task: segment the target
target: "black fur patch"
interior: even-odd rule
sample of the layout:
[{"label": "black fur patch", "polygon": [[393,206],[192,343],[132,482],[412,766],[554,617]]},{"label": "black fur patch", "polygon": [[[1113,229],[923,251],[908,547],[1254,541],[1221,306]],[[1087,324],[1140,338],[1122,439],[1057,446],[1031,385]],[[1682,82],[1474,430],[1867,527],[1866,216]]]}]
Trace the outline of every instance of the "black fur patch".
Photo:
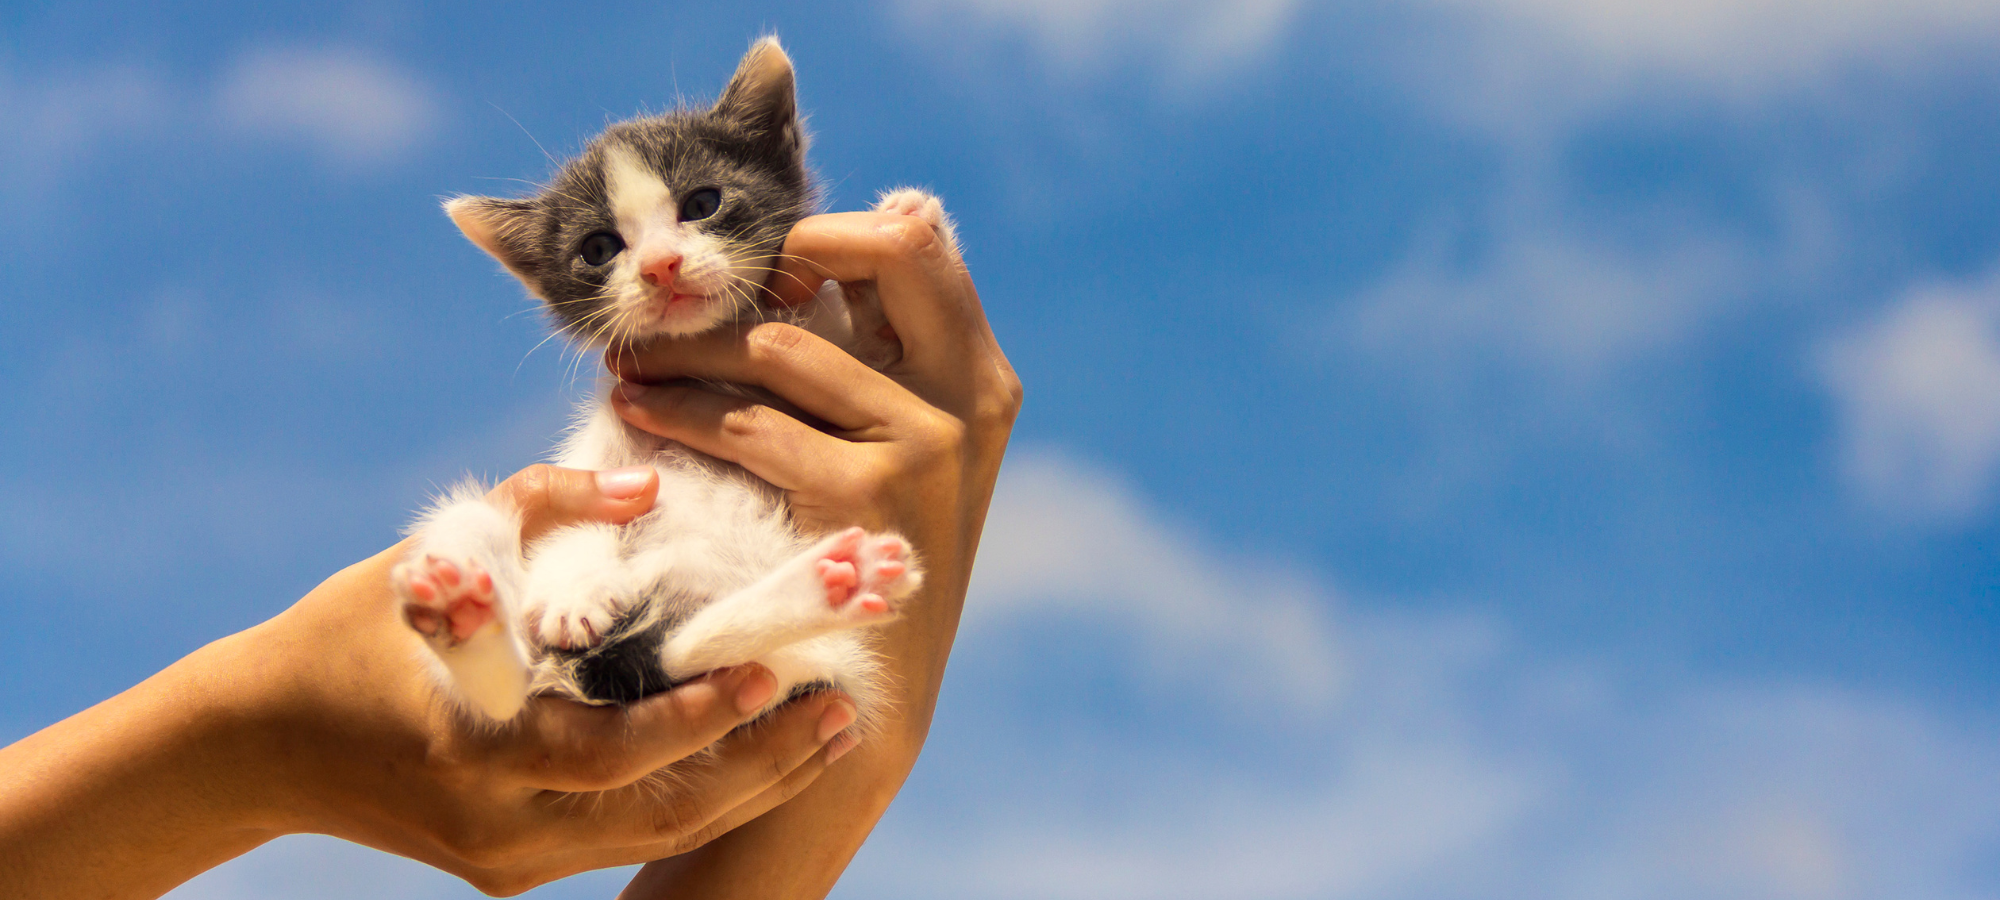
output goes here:
[{"label": "black fur patch", "polygon": [[557,654],[571,660],[577,686],[589,702],[626,704],[669,690],[678,685],[661,670],[660,653],[665,639],[672,633],[674,623],[657,621],[643,628],[631,628],[629,619],[596,646],[580,651],[567,651]]}]

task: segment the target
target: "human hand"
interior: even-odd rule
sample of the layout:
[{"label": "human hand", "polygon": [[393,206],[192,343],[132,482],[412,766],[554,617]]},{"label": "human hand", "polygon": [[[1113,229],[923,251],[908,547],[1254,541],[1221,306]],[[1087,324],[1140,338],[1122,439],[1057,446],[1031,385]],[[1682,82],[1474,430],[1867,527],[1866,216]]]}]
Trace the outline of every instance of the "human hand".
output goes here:
[{"label": "human hand", "polygon": [[[880,373],[800,328],[777,324],[611,351],[606,363],[625,383],[612,394],[613,407],[629,424],[742,466],[785,492],[798,525],[817,532],[852,525],[902,532],[922,556],[927,580],[901,619],[882,629],[881,649],[901,693],[889,725],[802,798],[718,841],[707,850],[645,869],[626,896],[682,891],[718,896],[823,896],[900,786],[924,741],[955,631],[988,503],[1023,391],[991,332],[969,274],[948,244],[921,218],[883,213],[849,213],[809,217],[791,233],[772,285],[782,303],[803,303],[826,281],[874,281],[886,316],[903,343],[902,359]],[[760,386],[831,426],[824,432],[769,406],[670,382],[686,377]],[[758,865],[762,855],[790,846],[796,863],[778,874]]]},{"label": "human hand", "polygon": [[[305,702],[280,704],[283,726],[267,730],[283,756],[306,761],[313,776],[299,802],[312,813],[312,828],[431,863],[488,890],[511,892],[576,872],[683,852],[797,794],[827,765],[822,746],[855,718],[851,702],[832,694],[794,702],[754,729],[733,731],[771,698],[777,683],[768,671],[753,665],[723,671],[626,707],[589,706],[555,698],[533,698],[519,718],[501,729],[477,726],[437,702],[417,665],[417,642],[395,618],[384,576],[399,554],[393,549],[331,579],[275,622],[315,666],[295,682]],[[594,474],[537,465],[495,488],[491,497],[522,511],[524,542],[558,526],[589,520],[623,523],[650,508],[658,483],[651,468]],[[679,771],[675,782],[646,783],[646,776],[712,746],[714,758]],[[391,676],[357,680],[348,674],[358,668]]]},{"label": "human hand", "polygon": [[[753,728],[736,730],[777,689],[772,674],[754,665],[725,670],[623,708],[587,706],[553,698],[534,698],[520,717],[504,726],[476,724],[438,700],[421,642],[400,619],[386,576],[401,554],[401,544],[332,576],[283,615],[214,643],[125,693],[0,752],[8,777],[0,785],[0,865],[23,896],[150,897],[282,833],[327,833],[431,863],[490,893],[513,893],[585,869],[639,862],[686,851],[796,795],[827,766],[827,740],[855,719],[852,703],[831,693],[796,699]],[[651,469],[594,474],[537,465],[495,488],[493,496],[521,510],[524,538],[575,521],[627,522],[649,508],[659,485]],[[713,755],[677,768],[674,782],[646,781],[648,775],[713,745]]]}]

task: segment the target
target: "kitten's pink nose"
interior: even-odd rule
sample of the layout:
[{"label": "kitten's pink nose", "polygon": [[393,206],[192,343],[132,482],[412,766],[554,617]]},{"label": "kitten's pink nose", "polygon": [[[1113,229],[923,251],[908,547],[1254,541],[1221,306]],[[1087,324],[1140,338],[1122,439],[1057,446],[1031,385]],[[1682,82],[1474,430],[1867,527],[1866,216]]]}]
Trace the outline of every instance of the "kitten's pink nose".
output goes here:
[{"label": "kitten's pink nose", "polygon": [[644,259],[640,265],[641,278],[648,284],[658,287],[672,287],[684,258],[678,254],[664,254]]}]

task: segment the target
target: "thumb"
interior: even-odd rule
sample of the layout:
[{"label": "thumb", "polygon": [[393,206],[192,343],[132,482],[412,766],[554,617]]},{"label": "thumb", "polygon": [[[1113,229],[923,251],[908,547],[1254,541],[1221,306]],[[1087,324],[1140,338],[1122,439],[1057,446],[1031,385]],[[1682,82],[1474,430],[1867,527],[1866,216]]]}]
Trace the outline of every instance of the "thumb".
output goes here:
[{"label": "thumb", "polygon": [[623,524],[651,509],[659,489],[658,474],[649,466],[635,466],[598,472],[543,465],[523,469],[490,491],[488,497],[518,510],[522,524],[522,541],[531,541],[553,528],[586,522]]}]

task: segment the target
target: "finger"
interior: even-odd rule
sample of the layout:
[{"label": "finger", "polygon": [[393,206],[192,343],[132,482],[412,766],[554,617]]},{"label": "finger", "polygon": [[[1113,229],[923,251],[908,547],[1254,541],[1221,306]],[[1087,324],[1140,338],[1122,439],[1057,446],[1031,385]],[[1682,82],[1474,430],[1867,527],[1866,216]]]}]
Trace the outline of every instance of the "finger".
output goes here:
[{"label": "finger", "polygon": [[[543,870],[543,877],[536,879],[538,883],[585,871],[646,863],[690,852],[779,806],[804,791],[838,758],[834,748],[839,744],[830,742],[775,784],[691,832],[662,841],[622,847],[569,847],[536,861],[537,868]],[[651,893],[631,894],[629,887],[626,896],[655,896]]]},{"label": "finger", "polygon": [[523,469],[493,489],[487,497],[510,505],[522,515],[522,541],[530,541],[553,528],[589,521],[623,524],[651,509],[658,490],[658,475],[651,467],[637,466],[599,472],[538,465]]},{"label": "finger", "polygon": [[885,313],[905,345],[905,358],[922,370],[933,371],[937,362],[962,359],[976,348],[984,326],[968,274],[942,237],[928,223],[916,217],[882,213],[837,213],[810,217],[799,223],[788,237],[771,284],[779,303],[794,305],[808,301],[824,281],[875,281]]},{"label": "finger", "polygon": [[762,665],[752,664],[721,670],[622,708],[592,706],[554,699],[534,700],[520,732],[507,741],[513,767],[525,785],[554,791],[602,791],[625,787],[714,743],[766,706],[777,688],[774,676]]},{"label": "finger", "polygon": [[643,348],[614,348],[606,353],[607,368],[623,381],[654,384],[681,378],[701,378],[763,387],[842,431],[855,432],[883,424],[916,399],[909,392],[833,344],[796,326],[768,322],[740,335],[724,330],[688,339],[654,343]]},{"label": "finger", "polygon": [[755,402],[695,388],[671,385],[649,386],[622,383],[610,394],[614,412],[634,427],[682,443],[699,452],[743,466],[758,477],[782,490],[797,491],[811,485],[837,484],[845,475],[844,458],[855,452],[855,443],[822,433],[789,416]]},{"label": "finger", "polygon": [[820,757],[823,747],[857,718],[852,702],[840,694],[823,693],[790,703],[754,727],[736,730],[718,742],[713,757],[628,788],[550,804],[546,809],[551,837],[569,846],[649,848],[662,844],[681,846],[692,840],[704,841],[719,833],[709,829],[729,812],[784,782],[793,772]]},{"label": "finger", "polygon": [[835,762],[855,746],[855,739],[844,732],[828,742],[805,763],[793,770],[778,782],[712,820],[705,826],[682,840],[674,852],[681,853],[693,850],[773,809],[801,793]]}]

